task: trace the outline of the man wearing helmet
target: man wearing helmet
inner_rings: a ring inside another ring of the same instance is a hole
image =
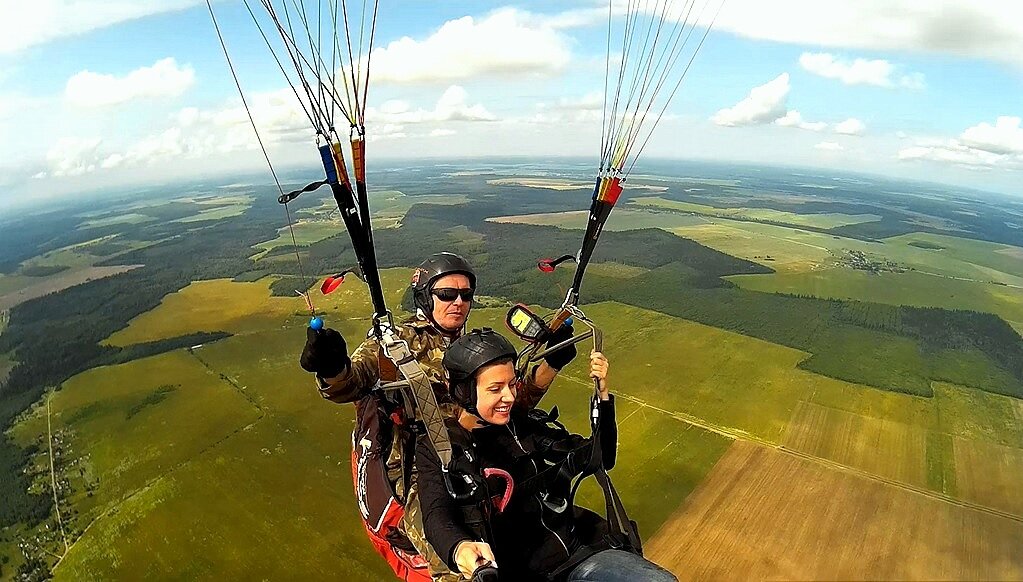
[[[304,369],[315,374],[319,392],[325,399],[338,403],[355,402],[357,407],[357,425],[353,435],[353,476],[362,517],[371,541],[401,580],[430,580],[428,569],[434,571],[436,580],[457,579],[431,551],[423,533],[413,466],[415,438],[410,427],[414,419],[406,418],[408,409],[388,396],[373,390],[378,384],[398,380],[400,375],[375,338],[366,339],[349,357],[345,340],[338,331],[329,328],[318,331],[309,329],[300,362]],[[410,352],[430,381],[443,415],[449,418],[456,418],[460,408],[451,401],[446,388],[441,360],[450,343],[461,335],[473,303],[477,283],[474,270],[464,258],[452,253],[438,253],[427,258],[413,273],[411,288],[416,314],[396,327],[396,335],[408,344]],[[548,355],[533,371],[520,393],[517,405],[528,408],[535,406],[560,370],[576,355],[574,344]],[[554,345],[571,337],[572,329],[568,328],[551,338],[549,345]]]

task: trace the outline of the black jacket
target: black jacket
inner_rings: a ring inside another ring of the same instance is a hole
[[[566,450],[576,450],[565,465],[581,468],[590,458],[589,440],[537,419],[537,415],[515,408],[509,425],[493,425],[469,431],[456,424],[449,425],[453,450],[453,471],[481,475],[484,468],[501,468],[513,476],[514,488],[508,505],[502,513],[480,512],[479,506],[491,507],[488,503],[458,502],[448,493],[438,458],[425,439],[419,439],[416,455],[421,505],[426,536],[431,545],[453,570],[458,571],[453,554],[458,543],[465,540],[490,542],[503,580],[546,580],[546,575],[567,561],[582,545],[592,543],[595,532],[606,527],[604,520],[592,512],[573,508],[557,511],[558,501],[568,496],[566,479],[554,479],[556,470],[546,470],[555,461],[564,460]],[[599,405],[602,463],[606,471],[614,465],[617,435],[613,398]],[[494,491],[483,493],[476,500],[489,498]]]

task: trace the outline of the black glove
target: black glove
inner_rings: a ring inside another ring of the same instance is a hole
[[[350,366],[351,361],[348,355],[346,343],[343,337],[338,331],[328,328],[324,328],[318,331],[308,327],[307,332],[307,340],[300,358],[301,367],[307,371],[312,372],[321,378],[332,378],[338,375]]]
[[[577,353],[575,344],[571,344],[567,346],[545,355],[544,359],[549,366],[559,371],[576,357]],[[573,326],[564,324],[553,332],[546,342],[548,348],[558,344],[571,338],[574,333]]]

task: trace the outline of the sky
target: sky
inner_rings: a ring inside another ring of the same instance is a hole
[[[641,156],[839,169],[1023,195],[1023,2],[1008,0],[723,0],[695,0],[696,40],[716,13],[708,34]],[[0,206],[13,200],[57,198],[91,190],[168,182],[244,171],[265,172],[267,168],[203,0],[35,0],[10,3],[0,24]],[[391,158],[453,159],[468,156],[584,156],[599,162],[609,33],[607,1],[381,0],[375,32],[366,116],[368,164]],[[316,136],[242,1],[221,0],[211,3],[245,96],[275,169],[317,162]],[[612,37],[617,43],[630,6],[662,6],[662,0],[612,0]]]

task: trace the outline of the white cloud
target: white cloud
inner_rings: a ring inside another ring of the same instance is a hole
[[[947,164],[953,164],[959,166],[982,167],[992,168],[1002,161],[999,156],[978,150],[971,149],[952,139],[943,144],[928,146],[914,146],[901,149],[897,156],[900,161],[925,160]]]
[[[102,140],[96,137],[89,138],[69,137],[62,137],[57,140],[47,153],[46,157],[50,169],[49,174],[55,177],[71,177],[93,172],[101,161],[99,147]]]
[[[747,97],[732,107],[719,110],[712,119],[717,125],[732,126],[754,125],[771,123],[785,116],[787,112],[786,102],[790,89],[788,73],[783,73],[775,79],[763,85],[753,88]]]
[[[862,135],[866,128],[865,124],[857,118],[850,118],[835,125],[834,128],[835,133],[846,135]]]
[[[940,53],[1023,65],[1023,3],[1009,0],[975,0],[959,2],[937,2],[933,0],[839,0],[824,2],[817,0],[728,0],[715,23],[715,29],[735,33],[744,37],[796,44],[880,50]]]
[[[1023,169],[1023,130],[1020,117],[998,117],[994,125],[983,122],[964,130],[959,137],[942,140],[918,140],[914,146],[903,148],[898,153],[898,160],[922,160],[975,168],[1010,168]]]
[[[131,143],[115,146],[96,139],[63,138],[52,148],[47,158],[47,174],[56,177],[76,176],[114,170],[124,171],[143,168],[164,167],[175,162],[209,160],[232,154],[250,155],[254,163],[262,158],[249,118],[243,105],[236,99],[222,107],[206,110],[193,107],[184,108],[168,116],[168,126]],[[449,136],[456,132],[447,125],[463,122],[493,121],[498,119],[481,104],[469,102],[468,93],[456,84],[445,90],[431,109],[414,108],[407,101],[395,100],[384,102],[379,109],[367,109],[370,141],[405,139],[411,134],[405,128],[418,123],[424,128],[419,136]],[[271,158],[277,164],[279,160],[294,159],[298,149],[292,144],[314,145],[313,131],[291,89],[282,89],[272,92],[247,94],[250,109],[264,143],[271,152]]]
[[[373,51],[372,62],[374,83],[399,83],[448,81],[490,74],[544,75],[561,71],[571,58],[567,40],[553,25],[558,22],[550,22],[513,8],[502,8],[480,19],[467,16],[447,22],[423,41],[405,37]]]
[[[871,60],[858,58],[850,62],[842,60],[829,53],[812,53],[806,52],[799,57],[799,64],[807,71],[826,78],[838,80],[847,85],[869,85],[881,87],[893,87],[897,85],[908,88],[919,89],[923,88],[924,81],[922,73],[910,73],[902,76],[897,79],[892,79],[897,67],[885,59],[875,59]]]
[[[133,0],[31,0],[27,1],[13,1],[5,3],[0,21],[0,54],[11,54],[32,46],[43,44],[60,38],[82,34],[114,24],[155,14],[183,9],[194,5],[201,4],[201,0],[162,0],[158,2]]]
[[[828,124],[824,122],[808,122],[804,120],[799,112],[794,110],[790,110],[782,117],[775,120],[774,124],[784,127],[792,127],[817,132],[825,130]]]
[[[1020,117],[1001,116],[997,118],[996,123],[993,125],[983,122],[964,131],[960,138],[965,146],[995,154],[1023,154],[1023,130]]]
[[[412,109],[408,102],[400,100],[385,101],[379,108],[367,107],[367,125],[402,124],[437,122],[456,122],[494,121],[498,118],[481,104],[469,104],[467,91],[459,85],[452,85],[445,90],[432,110]]]
[[[219,108],[204,111],[190,106],[168,116],[169,126],[129,143],[118,146],[104,143],[99,139],[65,138],[58,140],[47,156],[48,173],[54,177],[75,176],[107,170],[150,167],[176,161],[205,159],[235,152],[257,151],[258,145],[249,118],[240,102],[236,101]],[[249,105],[264,143],[269,147],[298,143],[313,143],[313,132],[290,88],[272,92],[247,94]]]
[[[833,142],[821,142],[814,145],[814,149],[825,151],[840,151],[844,150],[843,146],[837,143]]]
[[[98,107],[119,104],[136,99],[145,98],[171,97],[180,95],[193,85],[195,78],[194,71],[190,65],[179,66],[174,58],[164,58],[149,66],[139,68],[122,77],[85,70],[75,74],[68,80],[65,90],[65,99],[71,104],[84,107]]]
[[[560,109],[574,111],[593,111],[591,110],[603,111],[604,105],[604,94],[600,91],[594,91],[577,98],[567,97],[561,98],[554,107]]]

